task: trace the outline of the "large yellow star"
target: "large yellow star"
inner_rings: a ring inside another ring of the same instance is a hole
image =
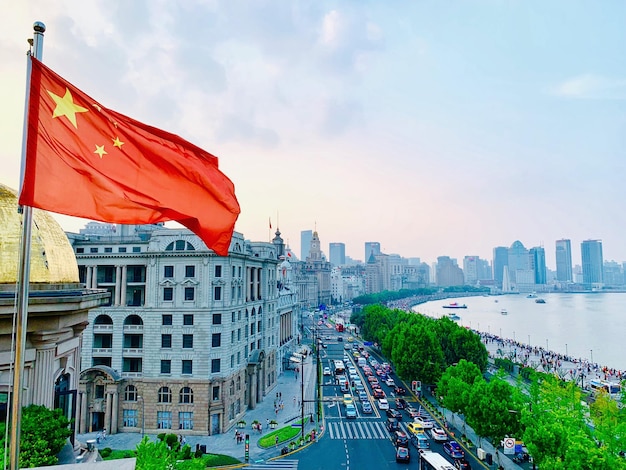
[[[115,147],[119,147],[121,150],[122,144],[123,146],[125,142],[120,141],[119,137],[114,137],[116,138],[112,139]]]
[[[66,88],[65,96],[61,97],[53,93],[48,90],[48,94],[52,97],[56,104],[53,114],[53,118],[62,116],[66,116],[76,129],[77,128],[76,113],[86,112],[89,110],[74,103],[72,95],[68,88]]]
[[[108,154],[109,153],[105,151],[104,146],[103,144],[102,146],[94,145],[96,146],[96,150],[93,152],[99,155],[101,160],[104,154]]]

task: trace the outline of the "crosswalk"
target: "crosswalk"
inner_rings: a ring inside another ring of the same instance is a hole
[[[298,470],[298,460],[288,459],[277,459],[279,460],[268,462],[254,463],[246,467],[249,469],[262,470],[275,470],[279,469],[288,470]]]
[[[327,421],[326,425],[329,437],[332,439],[387,439],[391,436],[386,428],[384,422],[378,421],[354,421],[342,420],[340,421]],[[404,422],[399,422],[400,429],[411,436]]]

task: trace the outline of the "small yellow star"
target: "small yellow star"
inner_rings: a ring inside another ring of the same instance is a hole
[[[109,154],[105,151],[104,146],[105,145],[100,146],[96,145],[96,150],[93,152],[100,156],[100,158],[102,158],[104,154]]]
[[[72,95],[68,88],[66,88],[66,92],[63,98],[49,91],[48,93],[56,103],[56,106],[53,113],[53,118],[62,116],[66,116],[76,129],[77,128],[76,113],[86,112],[89,110],[78,105],[74,104]]]
[[[124,145],[125,142],[120,141],[119,139],[120,138],[116,136],[113,140],[112,138],[115,147],[117,147],[121,149],[122,145]]]

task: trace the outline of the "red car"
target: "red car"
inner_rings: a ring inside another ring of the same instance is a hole
[[[383,390],[379,388],[377,388],[373,390],[373,396],[376,398],[385,398],[386,395],[385,394]]]

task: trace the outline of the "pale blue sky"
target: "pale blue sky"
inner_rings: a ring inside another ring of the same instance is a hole
[[[43,58],[47,65],[106,106],[152,125],[174,132],[219,156],[221,169],[232,179],[243,211],[235,228],[251,240],[268,240],[268,217],[275,229],[279,213],[281,232],[296,253],[300,253],[300,230],[317,228],[325,252],[329,242],[345,242],[348,255],[362,260],[365,241],[379,241],[383,251],[433,262],[439,255],[492,257],[492,247],[520,240],[526,247],[545,246],[548,264],[554,268],[554,240],[571,238],[575,264],[580,262],[580,241],[591,238],[603,239],[605,259],[626,260],[626,222],[621,209],[626,196],[624,163],[626,111],[626,3],[619,1],[360,1],[114,1],[25,0],[3,7],[4,26],[0,31],[1,110],[0,115],[0,181],[17,188],[23,114],[26,40],[36,19],[47,24]],[[65,230],[78,230],[84,220],[58,217]]]

